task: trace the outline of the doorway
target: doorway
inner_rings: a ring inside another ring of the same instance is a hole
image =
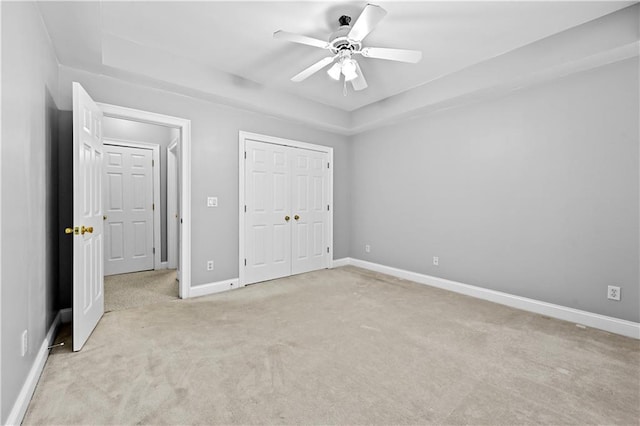
[[[240,207],[239,233],[240,261],[240,285],[244,285],[331,267],[333,248],[333,211],[332,207],[333,149],[329,147],[245,132],[240,132],[240,175],[239,193]]]
[[[190,162],[191,140],[190,121],[174,117],[107,104],[96,103],[79,83],[73,81],[72,86],[73,109],[72,114],[73,141],[72,145],[73,177],[72,193],[73,197],[73,225],[64,229],[64,233],[72,236],[73,264],[73,350],[77,351],[82,348],[104,313],[104,256],[102,252],[104,231],[104,223],[102,189],[104,148],[102,130],[105,117],[128,120],[132,122],[153,124],[176,129],[180,136],[180,163],[178,169],[180,188],[179,218],[181,227],[179,264],[181,276],[178,288],[179,297],[188,299],[191,275],[190,260],[191,218],[190,207],[191,195]]]
[[[155,270],[165,269],[169,267],[169,247],[174,245],[173,258],[179,275],[178,294],[180,298],[188,298],[190,286],[190,163],[190,121],[174,117],[112,105],[98,103],[105,117],[124,120],[131,122],[161,126],[174,130],[173,137],[167,148],[162,148],[166,155],[167,167],[166,193],[167,197],[166,221],[167,225],[166,238],[167,258],[165,262],[160,261],[159,243],[155,245],[156,251],[155,255],[156,263]],[[174,225],[177,229],[172,233],[176,240],[169,242],[171,232],[169,228]],[[180,198],[172,205],[169,199]],[[169,146],[172,152],[170,157],[168,150]],[[169,176],[171,168],[172,172],[171,179]],[[169,161],[173,162],[169,168]]]

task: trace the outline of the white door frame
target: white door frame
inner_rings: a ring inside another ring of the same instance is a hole
[[[267,143],[322,152],[327,153],[329,158],[328,189],[328,196],[329,210],[327,232],[327,240],[329,248],[329,256],[327,256],[327,263],[326,268],[333,268],[333,262],[333,182],[333,148],[325,146],[287,139],[243,131],[239,131],[239,147],[238,151],[239,167],[239,257],[239,286],[245,286],[245,255],[246,251],[245,242],[245,206],[246,202],[245,197],[245,142],[247,139]]]
[[[178,185],[178,173],[177,156],[178,142],[179,138],[176,138],[167,148],[167,266],[172,269],[177,267],[178,235],[176,222],[172,216],[173,212],[178,210],[177,199]]]
[[[181,278],[179,282],[179,296],[184,299],[190,297],[191,277],[191,124],[190,120],[151,112],[108,104],[98,103],[103,112],[104,116],[123,119],[175,128],[179,129],[181,133],[180,154],[180,160],[181,186],[180,190],[181,202],[180,210],[181,230],[180,234],[181,242],[180,267],[181,273]]]
[[[160,171],[159,144],[133,141],[111,138],[103,138],[103,145],[119,146],[152,150],[152,155],[153,165],[152,169],[153,179],[153,201],[154,205],[153,214],[153,241],[154,252],[153,256],[154,262],[153,269],[156,270],[162,269],[161,258],[161,220],[160,216],[161,210],[160,199]],[[105,183],[107,182],[103,181],[103,192]]]

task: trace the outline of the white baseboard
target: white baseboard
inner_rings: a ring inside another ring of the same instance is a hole
[[[202,296],[221,292],[243,287],[239,285],[239,278],[233,278],[235,279],[225,280],[196,286],[189,288],[189,298]]]
[[[482,299],[519,309],[599,329],[633,338],[640,339],[640,323],[625,320],[558,305],[475,286],[391,267],[361,260],[352,258],[345,258],[334,262],[334,268],[340,261],[340,266],[350,265],[431,286]]]
[[[51,346],[56,336],[56,332],[58,327],[61,322],[61,311],[56,316],[48,331],[46,336],[39,349],[33,364],[30,370],[6,421],[6,425],[20,425],[23,420],[41,374],[44,368],[49,352],[48,346]]]
[[[332,268],[335,268],[349,265],[351,260],[351,258],[343,258],[339,259],[334,259],[332,263]]]
[[[60,320],[62,324],[64,324],[71,323],[73,318],[73,312],[72,308],[66,308],[60,310]]]

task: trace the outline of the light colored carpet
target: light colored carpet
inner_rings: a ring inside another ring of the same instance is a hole
[[[70,345],[52,350],[26,416],[25,424],[499,424],[638,424],[640,413],[640,341],[571,324],[433,288],[350,267],[308,273],[201,298],[160,303],[106,314],[81,352],[70,353]]]
[[[104,280],[105,298],[105,312],[116,311],[138,307],[150,304],[174,300],[179,297],[178,288],[179,283],[176,280],[176,270],[157,270],[107,276]]]

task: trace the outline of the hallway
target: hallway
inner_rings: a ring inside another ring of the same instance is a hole
[[[176,270],[170,269],[165,269],[107,276],[104,278],[105,300],[105,312],[118,311],[173,300],[179,298],[178,287],[178,282],[176,279]]]

